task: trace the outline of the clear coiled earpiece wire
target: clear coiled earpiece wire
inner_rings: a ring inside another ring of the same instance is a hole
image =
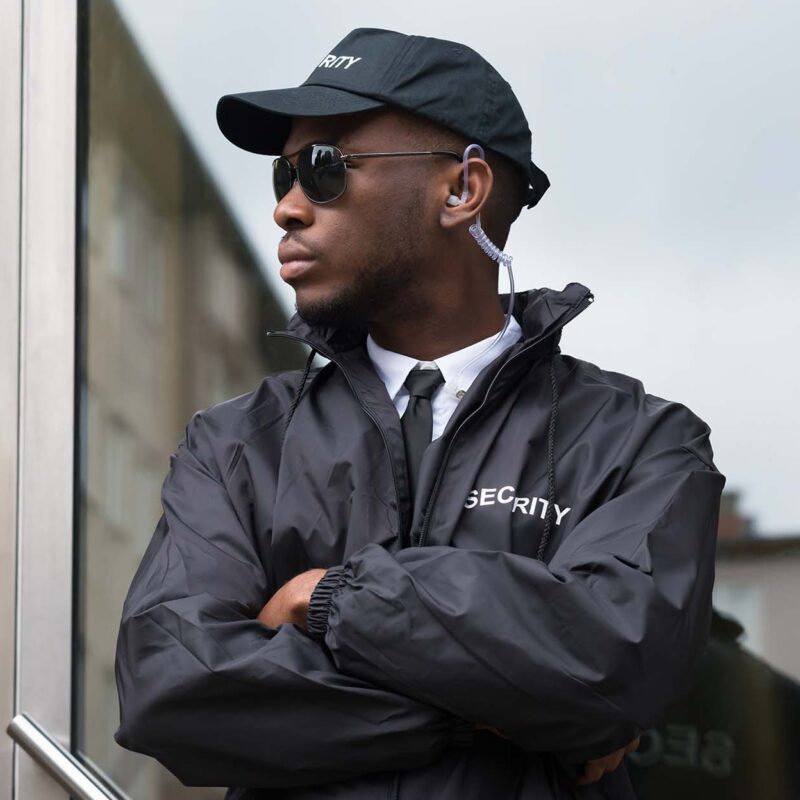
[[[474,222],[468,229],[478,245],[490,258],[505,266],[508,274],[509,288],[509,295],[507,311],[503,327],[490,343],[460,369],[456,378],[456,386],[458,386],[463,371],[496,345],[502,338],[506,331],[511,319],[514,303],[514,280],[512,268],[512,256],[504,252],[491,241],[481,226],[480,212],[478,213]],[[485,158],[484,150],[480,144],[473,143],[466,148],[463,155],[463,190],[459,201],[463,204],[469,196],[468,179],[468,160],[471,150],[476,150],[480,158]]]

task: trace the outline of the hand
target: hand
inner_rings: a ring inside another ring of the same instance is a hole
[[[641,738],[637,737],[626,745],[601,758],[591,760],[587,762],[582,773],[576,782],[580,785],[590,784],[599,781],[605,773],[616,771],[626,754],[635,751],[639,746]]]
[[[590,784],[599,781],[605,773],[616,771],[625,755],[638,749],[641,739],[637,737],[626,745],[601,758],[588,761],[577,781],[581,785]],[[503,738],[507,738],[498,730],[491,726],[475,722],[473,727],[477,730],[488,730]]]
[[[282,623],[293,623],[306,630],[308,605],[311,594],[319,581],[326,572],[326,569],[311,569],[292,578],[277,590],[257,615],[257,619],[267,626],[275,628]]]

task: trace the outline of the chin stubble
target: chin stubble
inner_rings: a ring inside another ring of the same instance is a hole
[[[344,328],[362,327],[374,320],[413,318],[416,312],[416,274],[422,261],[423,243],[410,233],[418,228],[422,207],[419,193],[411,192],[411,200],[404,213],[395,213],[390,224],[381,231],[382,242],[393,243],[392,257],[387,259],[387,247],[383,247],[359,269],[351,284],[337,294],[315,302],[296,304],[297,311],[308,324]]]

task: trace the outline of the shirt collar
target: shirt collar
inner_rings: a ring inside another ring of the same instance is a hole
[[[497,337],[497,333],[454,352],[444,355],[430,362],[417,360],[409,356],[385,349],[376,343],[370,334],[366,340],[366,349],[379,376],[385,385],[390,397],[393,401],[403,385],[410,370],[416,367],[429,368],[435,367],[440,370],[445,381],[443,391],[450,393],[460,399],[483,368],[502,352],[522,337],[522,331],[516,319],[512,316],[502,337],[489,349],[489,344]]]

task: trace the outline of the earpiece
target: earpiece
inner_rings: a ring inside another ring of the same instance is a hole
[[[456,378],[456,384],[460,382],[460,377],[464,370],[483,354],[487,352],[501,339],[507,328],[513,312],[514,302],[514,281],[512,267],[512,257],[495,245],[481,227],[480,213],[476,213],[475,221],[468,228],[469,233],[484,253],[490,258],[505,266],[508,272],[509,285],[508,308],[502,329],[483,351],[475,355],[467,364],[463,365]],[[466,148],[462,157],[463,171],[463,192],[460,198],[451,194],[446,201],[447,205],[457,206],[465,202],[469,197],[468,168],[468,161],[471,150],[475,150],[481,159],[485,158],[483,147],[476,143],[472,143]]]
[[[490,258],[506,266],[509,270],[510,280],[512,280],[510,273],[512,257],[504,252],[492,242],[481,226],[480,213],[477,213],[475,222],[468,229],[478,245]],[[452,199],[457,199],[459,203],[452,203],[454,205],[463,203],[469,197],[468,180],[468,158],[471,150],[476,150],[480,158],[485,158],[484,151],[481,145],[474,143],[465,148],[462,160],[463,166],[463,184],[464,190],[460,199],[451,194],[447,201],[449,205]]]

